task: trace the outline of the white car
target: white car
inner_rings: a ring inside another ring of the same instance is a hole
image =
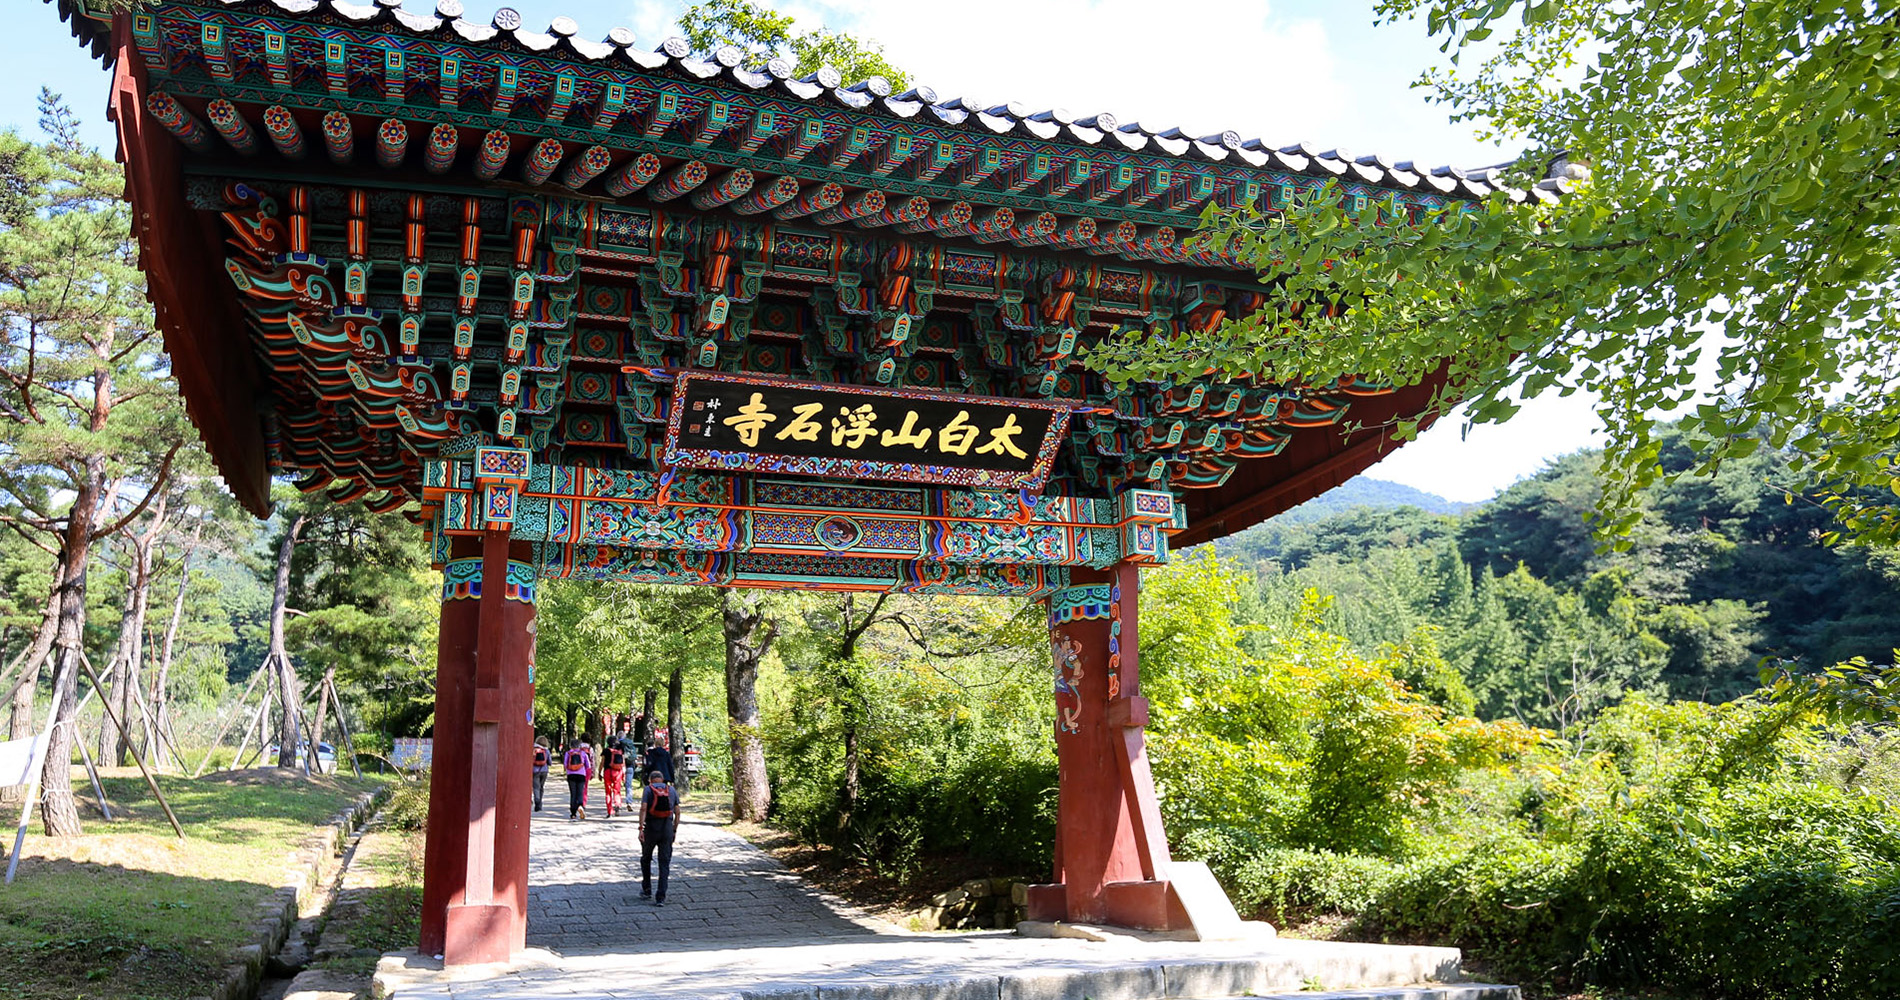
[[[335,773],[336,767],[335,747],[327,742],[318,742],[316,769],[321,773]],[[260,759],[264,766],[269,766],[278,758],[279,746],[273,743],[266,747]],[[297,767],[302,767],[308,748],[308,741],[299,742],[296,763]]]

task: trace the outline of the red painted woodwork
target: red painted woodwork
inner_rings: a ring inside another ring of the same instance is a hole
[[[1103,892],[1106,909],[1105,923],[1116,926],[1153,930],[1185,929],[1190,925],[1188,914],[1168,881],[1149,881],[1117,882],[1106,884]]]
[[[1328,491],[1377,463],[1401,445],[1393,419],[1421,412],[1435,393],[1443,389],[1447,370],[1442,368],[1418,385],[1402,388],[1388,394],[1353,399],[1344,420],[1360,428],[1348,432],[1345,426],[1313,428],[1295,434],[1280,454],[1239,463],[1228,481],[1217,488],[1184,490],[1179,495],[1188,515],[1188,528],[1170,537],[1170,548],[1176,551],[1238,532]]]
[[[451,539],[451,558],[483,558],[483,586],[481,600],[450,600],[443,603],[440,628],[430,810],[427,827],[420,947],[425,954],[442,954],[449,965],[502,961],[525,945],[529,824],[531,803],[532,688],[528,676],[533,657],[533,604],[505,599],[507,559],[531,559],[531,545],[511,541],[504,530]]]
[[[254,398],[259,383],[250,336],[224,270],[221,224],[214,214],[195,212],[184,201],[180,146],[167,129],[152,118],[144,102],[150,88],[144,65],[133,44],[128,12],[114,17],[112,83],[108,111],[119,137],[118,160],[125,164],[126,198],[132,207],[141,268],[148,277],[148,295],[188,413],[233,495],[252,513],[262,518],[270,513],[268,456]]]
[[[1076,733],[1056,732],[1059,778],[1055,884],[1031,887],[1027,902],[1030,919],[1114,924],[1154,929],[1187,927],[1187,914],[1167,886],[1169,852],[1145,751],[1146,700],[1140,697],[1138,642],[1139,566],[1123,562],[1106,572],[1075,571],[1070,582],[1077,586],[1107,582],[1120,588],[1109,618],[1062,622],[1051,626],[1052,653],[1064,643],[1075,643],[1082,673],[1077,687],[1081,709]],[[1114,624],[1119,621],[1119,692],[1110,700],[1110,640]]]

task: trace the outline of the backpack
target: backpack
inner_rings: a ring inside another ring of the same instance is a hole
[[[568,750],[563,762],[567,774],[584,774],[587,769],[587,756],[584,750],[577,748]]]
[[[673,815],[673,805],[671,791],[663,785],[657,788],[649,786],[653,793],[651,803],[648,812],[649,817],[660,819],[670,819]]]
[[[533,765],[537,768],[544,768],[548,766],[549,762],[549,754],[546,748],[536,745],[534,749]]]
[[[623,769],[625,765],[625,753],[620,747],[612,747],[607,750],[605,756],[605,766],[610,769]]]

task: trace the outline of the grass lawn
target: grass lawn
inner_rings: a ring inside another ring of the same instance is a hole
[[[103,782],[115,819],[109,824],[99,817],[82,770],[75,768],[86,835],[63,841],[38,836],[36,814],[13,886],[0,886],[0,997],[33,1000],[180,998],[211,992],[236,947],[249,943],[248,926],[255,904],[283,882],[294,850],[311,831],[379,782],[263,770],[208,775],[202,778],[160,777],[160,784],[187,834],[178,841],[137,770],[107,771]]]

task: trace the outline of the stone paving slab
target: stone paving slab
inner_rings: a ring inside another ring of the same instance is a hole
[[[765,853],[710,820],[687,817],[678,836],[668,902],[661,908],[639,898],[640,861],[635,823],[625,819],[568,821],[564,811],[536,816],[531,846],[529,951],[508,965],[443,970],[439,961],[410,952],[386,955],[376,975],[375,996],[397,1000],[1043,1000],[1170,1000],[1292,993],[1314,983],[1343,993],[1298,992],[1304,1000],[1518,1000],[1516,988],[1458,983],[1458,950],[1277,939],[1265,925],[1249,940],[1206,942],[1094,930],[1087,937],[1023,937],[1007,931],[913,933],[875,919],[805,885]]]

